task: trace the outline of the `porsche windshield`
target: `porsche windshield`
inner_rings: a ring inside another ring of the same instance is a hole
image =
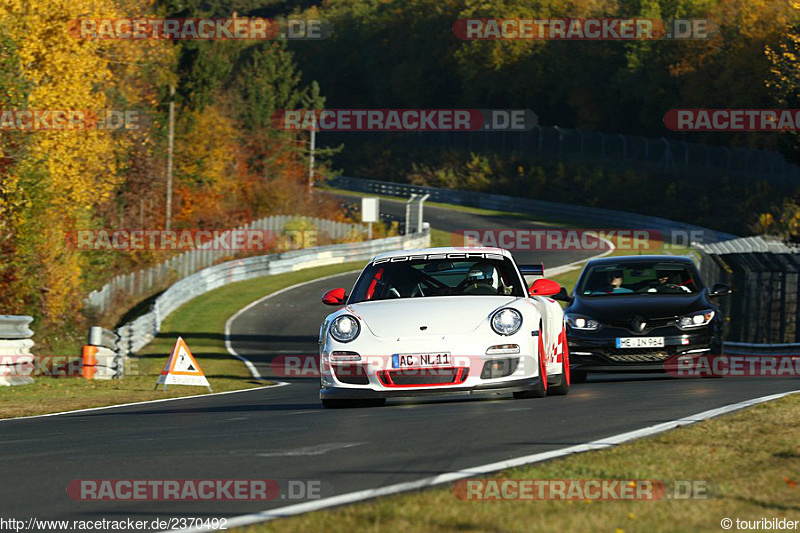
[[[348,303],[355,303],[372,300],[462,295],[490,295],[525,296],[525,291],[512,261],[508,259],[481,259],[463,260],[410,260],[399,262],[374,263],[367,267],[358,280]]]
[[[695,294],[701,289],[693,269],[682,263],[659,261],[661,262],[643,261],[644,262],[605,263],[589,267],[582,277],[575,294],[593,297],[620,296],[635,294]]]

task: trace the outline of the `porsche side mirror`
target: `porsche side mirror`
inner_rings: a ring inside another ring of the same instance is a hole
[[[714,297],[731,294],[732,292],[731,288],[726,284],[720,283],[716,283],[712,288],[709,293],[709,297]]]
[[[543,278],[535,281],[530,288],[529,291],[529,296],[554,296],[559,294],[563,289],[558,283],[549,279]]]
[[[328,291],[324,293],[322,297],[322,301],[325,305],[336,306],[343,305],[346,301],[346,292],[344,288],[336,288]]]

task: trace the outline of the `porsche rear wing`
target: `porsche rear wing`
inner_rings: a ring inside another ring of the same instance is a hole
[[[544,276],[544,268],[542,263],[538,265],[519,265],[520,273],[524,276]]]

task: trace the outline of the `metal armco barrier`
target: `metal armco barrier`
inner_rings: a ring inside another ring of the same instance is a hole
[[[19,369],[33,363],[34,357],[30,350],[35,343],[31,338],[34,332],[28,327],[33,320],[32,316],[20,316],[0,315],[0,385],[7,386],[29,384],[35,382],[30,375],[19,375]]]
[[[206,246],[179,254],[155,266],[115,277],[101,288],[90,293],[85,301],[85,306],[104,313],[114,304],[116,296],[139,297],[149,295],[161,288],[170,281],[188,276],[224,258],[237,255],[236,251],[215,249]],[[281,236],[285,233],[302,233],[298,230],[286,230],[293,223],[306,223],[315,230],[336,241],[353,238],[360,238],[366,234],[366,227],[360,224],[352,224],[311,217],[284,215],[277,215],[256,220],[246,225],[239,226],[230,231],[255,230],[271,232]]]
[[[651,229],[703,237],[678,244],[691,244],[695,248],[689,254],[697,265],[706,284],[727,283],[733,288],[733,294],[718,299],[721,309],[730,319],[728,338],[732,350],[742,350],[755,354],[774,354],[777,346],[800,341],[800,249],[761,237],[738,238],[734,235],[672,220],[606,209],[490,194],[417,186],[406,184],[339,176],[327,181],[331,186],[365,193],[404,196],[412,194],[429,194],[431,201],[513,212],[522,212],[537,217],[600,225],[610,228],[626,227]]]
[[[118,379],[124,377],[126,356],[118,350],[118,343],[119,337],[112,331],[95,326],[90,328],[87,343],[82,350],[82,363],[81,376],[86,379]]]
[[[702,274],[709,284],[719,282],[729,284],[734,291],[732,295],[719,299],[722,309],[730,319],[728,340],[734,343],[761,344],[768,346],[789,343],[800,343],[800,249],[760,237],[751,237],[715,244],[698,246]]]
[[[150,311],[117,329],[117,334],[120,338],[117,344],[117,353],[122,356],[133,355],[152,340],[158,333],[163,319],[179,307],[200,295],[230,283],[309,268],[355,261],[367,261],[379,253],[401,249],[425,248],[430,245],[430,231],[426,228],[420,233],[359,242],[330,245],[269,255],[245,258],[226,262],[206,268],[179,281],[171,286],[156,299]]]
[[[725,342],[725,353],[731,355],[796,355],[800,356],[800,343],[774,344],[761,344],[733,342]]]
[[[700,238],[702,242],[710,243],[735,239],[735,235],[673,220],[607,209],[486,193],[463,191],[341,176],[328,179],[328,184],[333,187],[359,192],[407,197],[413,194],[429,195],[429,201],[511,212],[527,213],[536,218],[559,220],[604,226],[610,229],[617,228],[640,228],[680,234],[695,242]],[[677,243],[688,245],[689,241]]]
[[[33,321],[33,318],[29,316],[0,315],[0,339],[26,339],[33,336],[33,331],[29,328],[29,324]]]

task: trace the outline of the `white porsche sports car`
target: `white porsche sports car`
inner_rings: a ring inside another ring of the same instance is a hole
[[[342,307],[325,318],[320,330],[320,397],[325,407],[346,407],[360,405],[381,405],[390,397],[477,391],[503,391],[513,393],[514,398],[542,397],[546,394],[566,395],[570,385],[568,351],[562,308],[552,297],[565,294],[556,282],[538,278],[528,290],[524,275],[543,275],[543,266],[517,266],[509,252],[498,248],[431,248],[386,253],[376,256],[362,271],[349,296],[343,288],[329,290],[323,296],[322,303]]]

